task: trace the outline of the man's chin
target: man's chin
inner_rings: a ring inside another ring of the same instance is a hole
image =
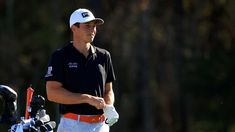
[[[90,43],[93,42],[94,38],[92,38],[91,40],[90,38]]]
[[[85,43],[92,43],[93,41],[94,40],[90,40]]]
[[[87,43],[89,43],[93,42],[94,38],[95,37],[89,37],[91,38],[87,39]]]

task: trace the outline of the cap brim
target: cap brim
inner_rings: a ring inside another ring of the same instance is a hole
[[[100,25],[104,24],[104,20],[100,18],[95,18],[95,19],[88,21],[85,23],[95,21],[96,23],[96,25]]]
[[[97,25],[101,25],[104,24],[104,20],[100,18],[96,18],[95,20],[97,24]]]

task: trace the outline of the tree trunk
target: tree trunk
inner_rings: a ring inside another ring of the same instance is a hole
[[[149,59],[149,45],[150,41],[149,34],[149,29],[148,25],[150,24],[150,14],[149,16],[150,10],[149,12],[150,7],[149,5],[150,1],[146,0],[148,1],[143,1],[140,5],[141,10],[140,19],[140,23],[141,27],[139,33],[140,31],[140,40],[137,45],[137,49],[138,53],[137,58],[138,67],[137,82],[137,86],[139,90],[139,95],[138,93],[139,99],[139,103],[141,111],[140,110],[141,117],[142,129],[139,131],[154,132],[155,132],[154,123],[154,117],[155,112],[153,110],[153,104],[152,93],[150,90],[150,84],[149,86],[150,78],[150,66],[149,64],[151,63]]]

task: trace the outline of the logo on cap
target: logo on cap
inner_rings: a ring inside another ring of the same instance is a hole
[[[88,17],[89,17],[89,16],[88,12],[85,12],[81,13],[81,14],[83,18]]]

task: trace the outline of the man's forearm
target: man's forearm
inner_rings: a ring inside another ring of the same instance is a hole
[[[75,93],[73,93],[65,89],[58,83],[53,81],[49,81],[49,83],[48,81],[46,85],[47,91],[46,89],[47,93],[47,96],[48,100],[58,103],[65,104],[74,104],[87,103],[89,98],[89,95],[85,94]]]
[[[105,87],[105,93],[104,97],[105,103],[109,105],[113,105],[114,104],[115,96],[114,98],[114,93],[112,87],[112,83],[107,83]]]

